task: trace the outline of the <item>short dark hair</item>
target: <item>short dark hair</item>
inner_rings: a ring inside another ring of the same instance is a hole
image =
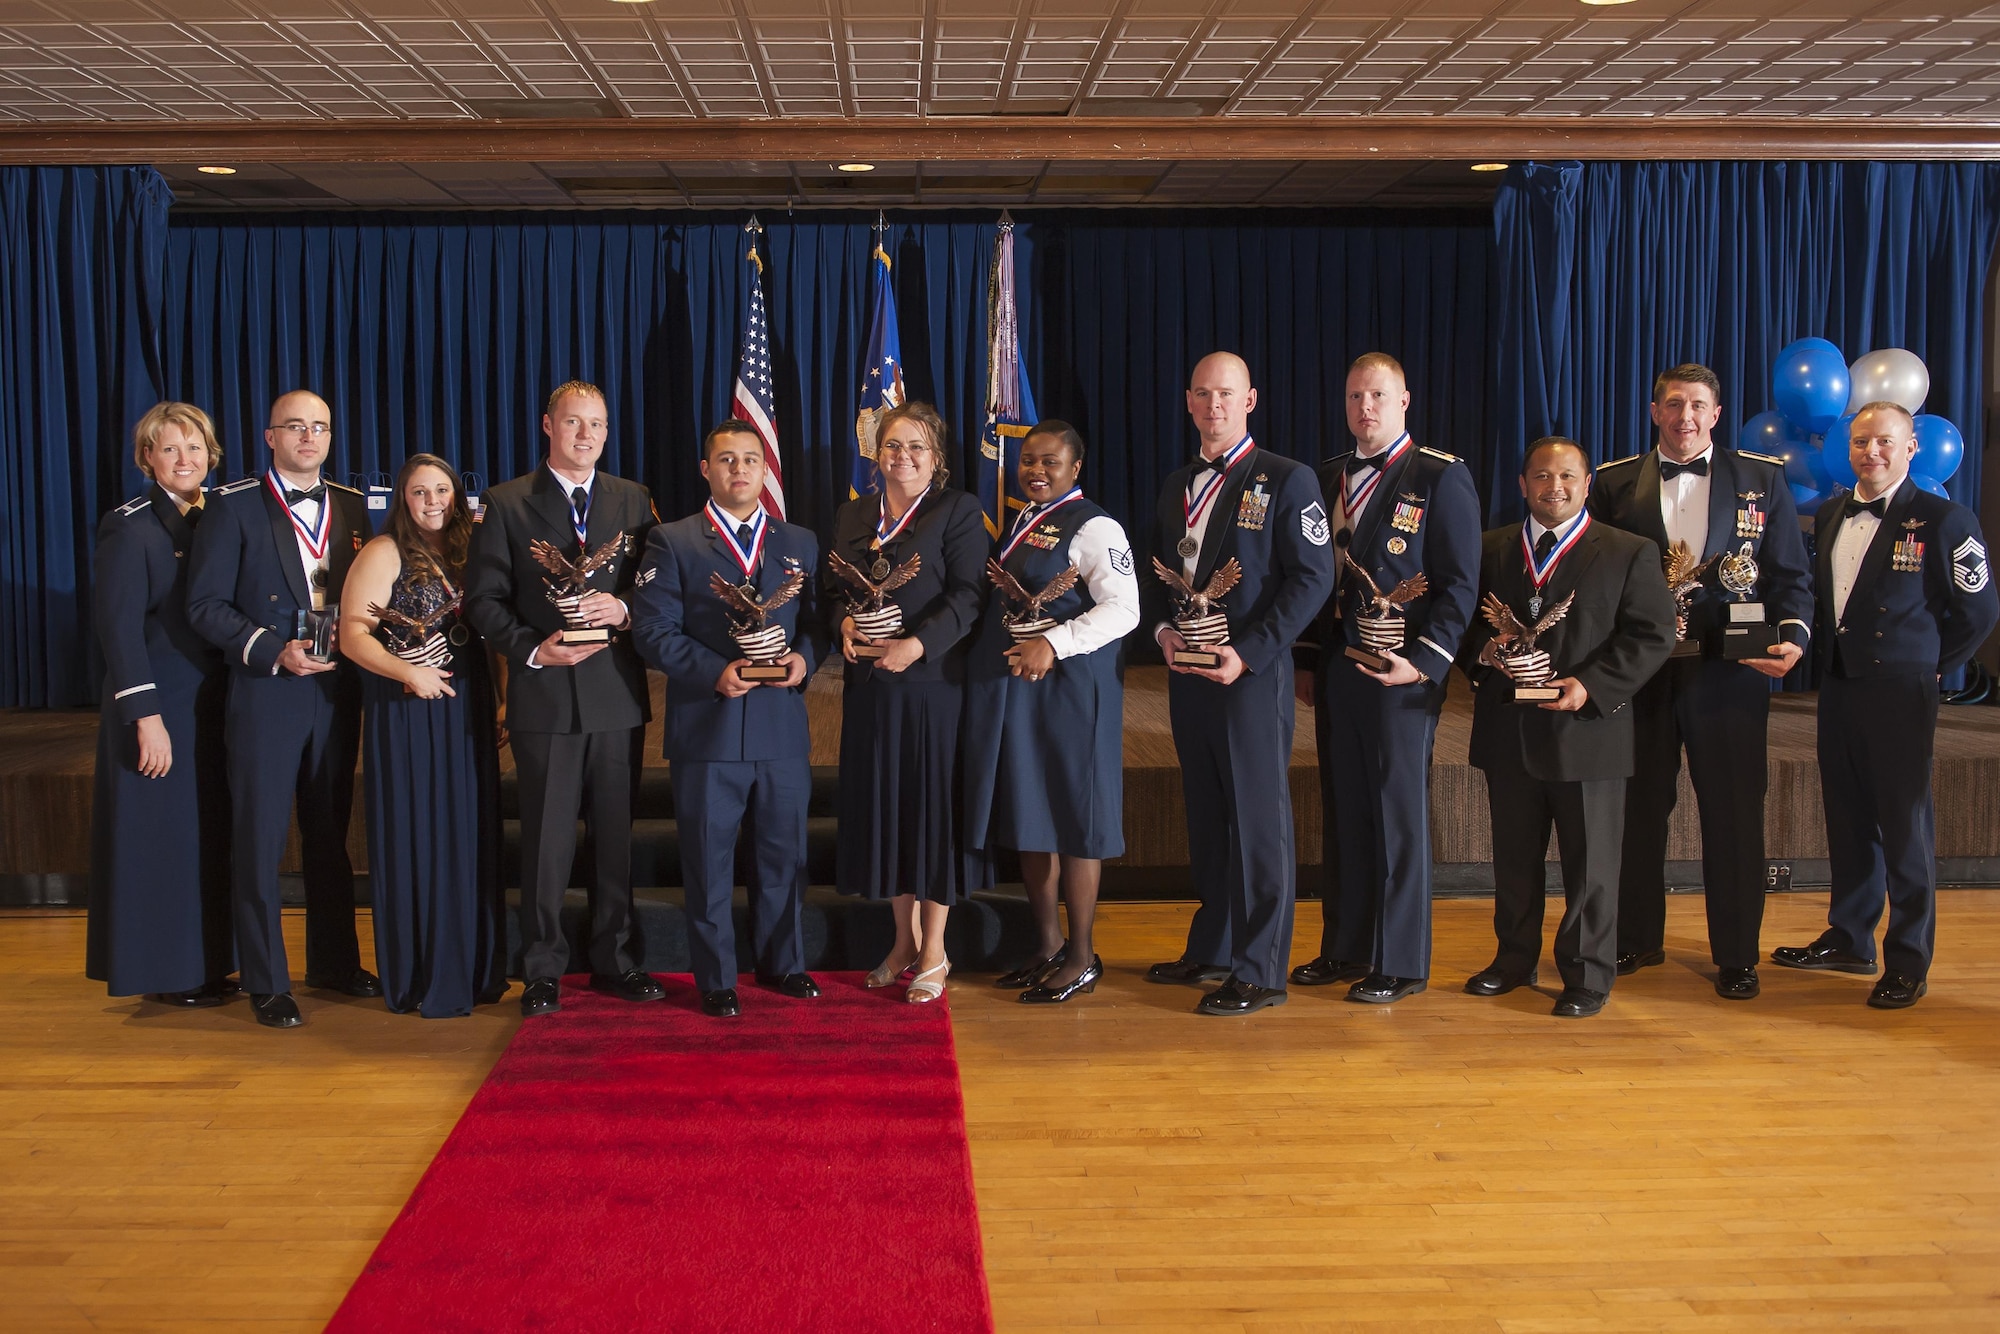
[[[944,453],[946,441],[946,425],[935,407],[926,401],[911,399],[882,413],[877,422],[877,442],[886,439],[893,424],[905,420],[915,423],[927,436],[935,461],[931,490],[941,489],[948,483],[950,472]]]
[[[748,422],[732,417],[717,423],[705,434],[702,444],[702,458],[705,463],[711,456],[714,443],[719,437],[730,434],[746,434],[759,441],[761,452],[769,453],[762,448],[764,443],[760,434]]]
[[[1086,456],[1085,442],[1074,426],[1064,420],[1048,418],[1036,422],[1029,430],[1022,441],[1041,435],[1052,436],[1071,451],[1073,458],[1080,464]]]
[[[1671,367],[1659,373],[1654,383],[1652,399],[1657,402],[1665,385],[1676,382],[1698,384],[1707,388],[1714,396],[1717,403],[1721,403],[1721,388],[1719,380],[1714,371],[1704,365],[1690,362]]]
[[[1539,438],[1531,443],[1525,451],[1521,466],[1521,476],[1525,478],[1537,453],[1545,449],[1563,447],[1576,450],[1583,459],[1587,469],[1589,461],[1588,455],[1576,441],[1566,436],[1552,433]]]

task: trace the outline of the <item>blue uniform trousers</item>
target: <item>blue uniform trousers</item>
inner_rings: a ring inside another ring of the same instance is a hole
[[[1291,672],[1246,673],[1229,687],[1183,673],[1169,675],[1170,719],[1182,773],[1191,868],[1200,903],[1190,927],[1185,958],[1208,965],[1229,965],[1238,981],[1279,990],[1286,986],[1294,913],[1296,860],[1289,778],[1295,719]]]
[[[801,911],[806,879],[808,808],[812,782],[807,758],[764,761],[673,761],[671,769],[684,878],[691,961],[697,989],[709,991],[736,986],[738,969],[731,902],[739,831],[749,824],[755,868],[749,882],[750,917],[758,972],[769,977],[805,971]]]

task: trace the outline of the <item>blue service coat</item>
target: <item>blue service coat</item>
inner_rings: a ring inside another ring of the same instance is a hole
[[[1907,673],[1947,674],[1963,666],[2000,621],[2000,596],[1993,585],[1984,537],[1974,512],[1947,498],[1930,495],[1907,478],[1894,494],[1858,569],[1843,616],[1835,616],[1832,556],[1848,495],[1840,491],[1821,505],[1815,517],[1817,555],[1816,646],[1821,665],[1831,669],[1837,653],[1842,676],[1851,678]],[[1895,548],[1906,540],[1921,544],[1917,570],[1896,569]]]

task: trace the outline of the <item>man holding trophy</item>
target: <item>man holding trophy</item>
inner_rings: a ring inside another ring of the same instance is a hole
[[[1629,784],[1619,891],[1618,970],[1623,975],[1664,962],[1666,846],[1684,747],[1700,816],[1703,884],[1716,992],[1726,999],[1749,1000],[1758,994],[1759,937],[1767,885],[1764,834],[1770,680],[1784,677],[1803,656],[1813,609],[1807,556],[1782,460],[1718,445],[1711,436],[1720,414],[1719,381],[1707,367],[1688,363],[1660,373],[1650,411],[1658,436],[1654,450],[1600,466],[1589,505],[1596,520],[1651,539],[1667,557],[1670,585],[1682,603],[1681,641],[1672,657],[1634,699],[1635,768]]]
[[[1575,442],[1553,435],[1528,446],[1519,483],[1529,512],[1525,523],[1488,530],[1483,541],[1480,587],[1483,622],[1466,635],[1460,658],[1476,690],[1469,762],[1486,776],[1492,831],[1497,951],[1494,962],[1464,985],[1471,995],[1497,996],[1537,981],[1545,900],[1545,860],[1552,824],[1559,840],[1566,902],[1554,948],[1564,988],[1552,1012],[1559,1017],[1586,1017],[1602,1010],[1616,974],[1617,878],[1625,809],[1625,786],[1633,766],[1632,697],[1666,660],[1674,641],[1674,612],[1655,544],[1593,520],[1583,507],[1592,483],[1588,460]]]
[[[607,400],[595,385],[570,381],[553,392],[541,426],[550,443],[545,467],[489,489],[473,542],[464,601],[473,627],[508,661],[507,718],[519,784],[523,1014],[532,1016],[556,1012],[568,954],[560,917],[575,850],[575,824],[589,792],[588,815],[596,865],[589,952],[594,987],[633,1001],[660,999],[664,989],[639,966],[644,952],[636,938],[630,886],[631,823],[649,701],[643,666],[622,631],[630,624],[628,600],[641,543],[657,517],[644,486],[596,471],[607,440]]]
[[[1357,447],[1321,466],[1319,483],[1333,508],[1336,589],[1297,652],[1299,699],[1316,708],[1327,869],[1320,954],[1291,972],[1290,981],[1311,987],[1351,981],[1348,1000],[1384,1005],[1425,989],[1430,966],[1432,865],[1428,821],[1430,756],[1449,671],[1475,608],[1481,531],[1479,501],[1468,467],[1449,454],[1416,445],[1404,425],[1410,398],[1401,364],[1374,351],[1353,362],[1346,380],[1346,413]]]
[[[748,815],[755,838],[751,907],[758,982],[797,999],[820,994],[805,968],[801,913],[805,883],[811,746],[803,687],[825,651],[825,630],[817,608],[818,543],[811,530],[769,517],[760,504],[766,468],[762,440],[747,423],[731,418],[707,433],[701,470],[711,493],[700,513],[652,529],[635,583],[632,638],[644,662],[667,675],[664,748],[672,770],[694,978],[704,1014],[722,1018],[740,1014],[732,901],[738,833]]]
[[[1156,516],[1154,555],[1141,586],[1142,608],[1168,664],[1171,723],[1182,770],[1191,866],[1199,901],[1182,958],[1151,967],[1147,980],[1164,983],[1224,982],[1198,1005],[1205,1015],[1238,1015],[1285,1002],[1297,865],[1288,782],[1294,727],[1289,651],[1333,587],[1331,525],[1311,468],[1257,447],[1246,427],[1258,398],[1243,360],[1220,351],[1200,360],[1191,377],[1185,400],[1200,437],[1199,457],[1167,478]]]

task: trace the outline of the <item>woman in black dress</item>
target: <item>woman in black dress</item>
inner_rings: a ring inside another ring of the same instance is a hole
[[[341,651],[365,671],[364,782],[376,956],[388,1008],[433,1017],[461,1016],[504,995],[502,901],[498,872],[498,788],[493,697],[482,642],[459,613],[458,604],[473,522],[457,473],[440,457],[423,453],[408,459],[397,478],[386,531],[366,544],[346,576],[341,615]]]
[[[224,752],[224,705],[228,675],[220,651],[192,631],[185,618],[185,570],[195,528],[202,514],[203,481],[223,456],[207,413],[187,403],[164,402],[147,411],[134,429],[134,462],[152,482],[145,493],[104,517],[95,552],[93,603],[95,629],[107,663],[96,765],[85,973],[115,996],[147,994],[151,1000],[186,1008],[221,1005],[231,989],[224,980],[234,965],[230,910],[230,801]]]
[[[1029,501],[993,554],[1000,570],[970,656],[966,713],[983,721],[966,737],[967,845],[973,852],[977,885],[991,884],[994,858],[1000,848],[1016,849],[1041,939],[1036,959],[997,981],[1029,1003],[1059,1003],[1094,988],[1103,971],[1091,939],[1103,858],[1123,854],[1121,642],[1139,622],[1139,598],[1130,542],[1119,522],[1084,496],[1080,483],[1085,449],[1080,435],[1064,421],[1046,419],[1024,438],[1016,467],[1022,495]],[[1020,603],[1071,577],[1075,582],[1030,613]],[[1067,942],[1057,908],[1059,891],[1068,913]]]
[[[962,793],[959,732],[967,647],[981,604],[987,537],[979,501],[965,492],[946,489],[943,421],[929,404],[911,401],[888,411],[879,422],[877,462],[882,492],[850,501],[839,510],[822,580],[846,663],[840,767],[837,887],[840,892],[893,901],[897,941],[866,984],[880,988],[913,971],[906,998],[915,1003],[940,997],[950,969],[943,938],[949,909],[966,891],[961,841]],[[915,560],[918,568],[872,613],[859,580],[897,580]]]

